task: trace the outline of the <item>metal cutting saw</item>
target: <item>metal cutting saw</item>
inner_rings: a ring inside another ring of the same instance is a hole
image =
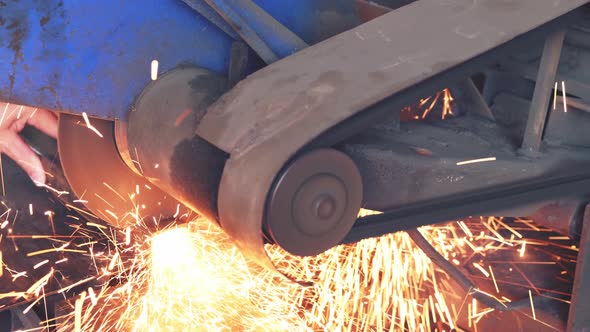
[[[59,158],[70,188],[91,214],[120,228],[142,220],[172,220],[193,211],[220,225],[245,253],[267,268],[274,268],[264,249],[265,243],[275,243],[296,256],[316,255],[336,245],[471,215],[537,216],[536,221],[585,242],[583,229],[590,188],[590,44],[590,13],[585,0],[384,0],[373,2],[358,0],[158,0],[130,1],[4,0],[0,2],[0,84],[0,100],[59,112]],[[417,121],[401,112],[409,105],[435,104],[434,94],[448,87],[453,97],[453,117],[444,121]],[[381,211],[376,215],[358,217],[360,208]]]

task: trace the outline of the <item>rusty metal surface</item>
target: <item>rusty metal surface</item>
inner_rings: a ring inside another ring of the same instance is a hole
[[[588,2],[573,0],[560,2],[531,0],[514,2],[482,1],[450,1],[444,2],[432,0],[413,3],[325,41],[267,67],[243,81],[211,107],[197,129],[197,134],[230,154],[221,179],[219,198],[220,223],[226,232],[247,252],[263,266],[272,266],[264,250],[261,229],[267,195],[275,176],[291,157],[313,139],[335,125],[393,94],[407,89],[410,96],[413,86],[478,56]]]
[[[306,139],[330,125],[339,122],[388,96],[466,61],[531,30],[588,2],[583,0],[560,1],[557,6],[550,0],[531,0],[512,2],[455,0],[446,2],[423,0],[403,7],[282,60],[275,66],[269,66],[257,72],[241,83],[213,107],[198,128],[198,134],[227,152],[244,153],[266,141],[286,134],[284,129],[296,126],[309,127]],[[330,112],[316,111],[330,107]]]
[[[81,116],[62,113],[59,118],[58,137],[58,146],[61,163],[66,177],[76,196],[83,201],[84,205],[98,217],[118,227],[124,227],[136,223],[139,218],[154,218],[159,221],[169,219],[175,215],[184,215],[185,209],[176,200],[149,183],[147,180],[136,174],[123,162],[116,148],[114,134],[114,125],[112,121],[95,119],[91,119],[91,124],[103,137],[89,129]]]
[[[146,87],[129,113],[126,125],[120,123],[116,124],[116,138],[117,146],[127,165],[152,183],[210,220],[217,221],[217,191],[224,163],[227,155],[193,133],[207,107],[211,103],[227,90],[227,79],[219,74],[200,68],[187,67],[174,70],[160,77]],[[141,167],[135,161],[140,160]]]

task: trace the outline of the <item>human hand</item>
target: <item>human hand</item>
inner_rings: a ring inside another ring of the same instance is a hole
[[[7,103],[0,102],[0,152],[5,154],[13,160],[27,173],[34,183],[38,185],[45,184],[46,179],[46,175],[40,159],[31,148],[18,134],[27,124],[36,128],[53,138],[57,138],[57,116],[52,112],[47,110]]]

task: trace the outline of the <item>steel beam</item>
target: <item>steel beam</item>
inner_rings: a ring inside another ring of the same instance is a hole
[[[523,153],[534,154],[539,151],[541,144],[543,132],[545,125],[551,93],[555,80],[565,36],[565,30],[560,30],[550,34],[546,39],[542,57],[538,73],[534,92],[522,146]]]

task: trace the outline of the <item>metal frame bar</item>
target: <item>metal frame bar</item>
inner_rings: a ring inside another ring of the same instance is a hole
[[[217,12],[240,36],[249,46],[253,48],[264,61],[268,64],[308,47],[308,45],[299,37],[250,0],[233,0],[231,5],[227,0],[205,0],[207,4]]]
[[[533,154],[538,153],[541,145],[542,137],[545,126],[552,88],[555,80],[565,37],[566,30],[560,30],[550,34],[546,39],[537,77],[535,88],[532,101],[529,112],[529,116],[526,127],[522,147],[522,151],[527,154]]]

